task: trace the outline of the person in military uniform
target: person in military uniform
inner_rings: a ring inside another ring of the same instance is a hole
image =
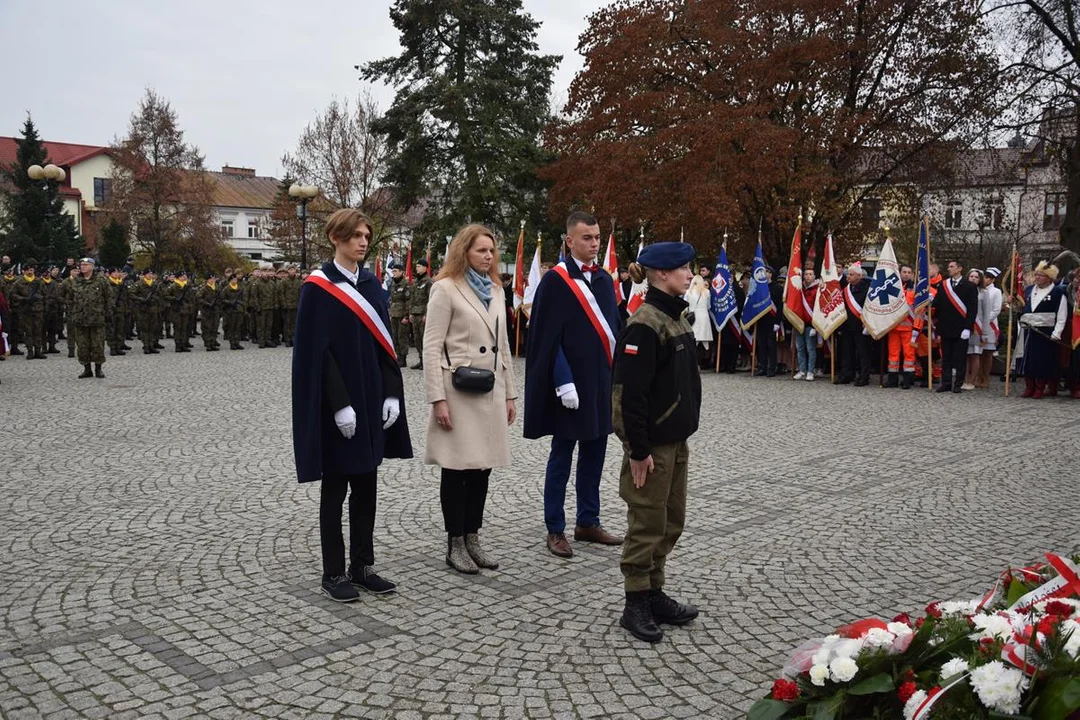
[[[76,358],[76,343],[72,312],[72,296],[75,280],[76,273],[69,273],[66,278],[62,281],[60,288],[59,297],[64,309],[64,314],[66,345],[69,358]]]
[[[220,349],[220,345],[217,341],[220,321],[220,294],[218,289],[216,276],[211,274],[203,286],[199,288],[196,298],[200,316],[202,340],[206,351],[216,351]]]
[[[249,307],[254,307],[256,322],[256,338],[260,348],[268,348],[273,346],[271,336],[273,316],[274,296],[274,289],[269,275],[271,271],[259,269],[254,272],[255,277],[250,286]]]
[[[72,308],[73,322],[77,338],[78,360],[83,366],[83,373],[78,376],[80,379],[93,377],[105,378],[102,367],[105,361],[105,330],[112,320],[112,304],[107,282],[94,274],[95,262],[92,258],[82,258],[80,262],[72,294]],[[91,363],[95,365],[91,373]]]
[[[271,346],[278,346],[284,339],[284,297],[287,269],[279,268],[276,273],[272,273],[270,278],[273,289],[273,307],[271,333]]]
[[[240,343],[244,333],[244,325],[247,317],[244,301],[244,290],[241,284],[242,275],[238,272],[234,275],[230,276],[226,285],[221,290],[221,299],[220,306],[224,311],[224,330],[225,338],[230,344],[230,350],[240,350],[245,349]]]
[[[404,270],[397,262],[390,263],[392,278],[389,289],[390,295],[390,316],[391,324],[390,331],[394,335],[395,347],[400,367],[407,367],[407,355],[410,342],[409,312],[411,291],[411,287],[408,280],[404,276]]]
[[[296,267],[290,267],[286,278],[282,280],[281,304],[282,306],[284,339],[286,347],[292,347],[295,330],[296,315],[302,282]]]
[[[29,262],[24,266],[22,277],[15,282],[9,301],[17,321],[17,325],[22,341],[26,346],[27,359],[45,359],[45,293],[41,279],[36,276],[36,271],[33,263]]]
[[[415,263],[416,278],[410,291],[409,307],[410,321],[414,346],[418,355],[418,360],[412,369],[423,369],[423,338],[426,326],[427,309],[432,281],[428,272],[428,262],[426,258],[422,258]]]
[[[646,246],[629,269],[635,283],[648,279],[649,287],[643,305],[629,319],[617,342],[613,370],[613,427],[624,448],[619,494],[627,504],[627,527],[621,564],[626,600],[620,624],[640,640],[657,643],[664,635],[658,624],[684,625],[698,616],[697,608],[677,602],[664,593],[666,559],[682,532],[685,516],[689,452],[686,440],[698,429],[701,400],[701,386],[692,327],[684,315],[688,305],[680,297],[690,287],[695,249],[687,243],[663,242]]]
[[[109,292],[109,298],[110,318],[105,332],[106,342],[108,343],[110,356],[124,356],[126,347],[125,343],[126,331],[125,326],[126,322],[127,308],[129,300],[128,293],[129,288],[125,282],[123,274],[114,267],[108,274],[106,287]]]
[[[192,347],[190,341],[190,325],[191,311],[195,304],[194,290],[190,285],[186,271],[179,271],[172,283],[165,288],[165,299],[168,305],[173,323],[173,335],[175,350],[178,353],[190,351]]]
[[[159,317],[161,309],[162,299],[160,293],[160,284],[156,282],[156,277],[152,270],[146,269],[141,279],[133,284],[130,290],[130,300],[136,319],[136,325],[144,354],[156,354],[160,351],[157,346],[161,324]]]
[[[15,314],[13,304],[13,294],[17,279],[14,265],[8,264],[3,267],[3,273],[0,277],[0,288],[9,304],[9,311],[10,326],[5,328],[8,335],[9,355],[22,355],[23,351],[18,348],[19,344],[23,342],[19,331],[18,320]]]
[[[59,278],[59,269],[52,265],[42,279],[42,283],[45,300],[45,322],[44,326],[46,350],[46,354],[60,354],[56,346],[59,337],[63,335],[63,306],[61,296],[61,282]]]

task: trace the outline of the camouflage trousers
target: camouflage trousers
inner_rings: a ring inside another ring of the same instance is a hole
[[[82,365],[93,363],[100,364],[105,362],[105,328],[102,324],[97,326],[75,326],[78,360]]]

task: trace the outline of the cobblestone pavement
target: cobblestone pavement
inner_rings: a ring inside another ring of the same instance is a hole
[[[1080,401],[1007,399],[985,391],[959,396],[706,374],[702,429],[692,440],[688,527],[668,566],[670,592],[701,607],[702,618],[653,647],[634,641],[616,624],[622,601],[617,549],[577,546],[573,560],[558,560],[544,550],[541,498],[546,443],[523,441],[514,427],[515,466],[494,473],[484,535],[503,567],[475,578],[455,574],[444,565],[436,469],[411,460],[383,466],[376,543],[378,568],[401,585],[397,594],[337,606],[318,593],[317,486],[298,486],[293,475],[289,418],[289,350],[206,353],[109,358],[106,380],[76,380],[76,361],[53,355],[47,363],[10,358],[0,366],[0,715],[10,718],[354,717],[389,718],[499,717],[730,718],[741,716],[801,640],[861,616],[915,610],[932,599],[975,596],[1007,564],[1080,547],[1076,485]],[[616,483],[618,445],[612,441],[602,491],[606,526],[620,533],[626,525]],[[415,446],[422,449],[425,414],[419,371],[407,370],[407,404]]]

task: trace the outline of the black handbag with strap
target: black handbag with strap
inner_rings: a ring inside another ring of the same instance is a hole
[[[462,366],[452,369],[452,385],[457,391],[475,394],[486,394],[493,390],[495,382],[495,371]],[[499,331],[499,321],[497,317],[495,329],[495,343],[493,347],[494,367],[497,367]],[[450,360],[447,348],[444,344],[444,351],[449,365]]]

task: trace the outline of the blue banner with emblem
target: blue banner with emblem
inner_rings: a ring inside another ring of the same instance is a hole
[[[752,265],[746,301],[743,311],[743,327],[749,329],[761,318],[771,313],[775,314],[776,308],[771,298],[770,289],[761,242],[759,240]]]
[[[924,215],[921,221],[918,241],[916,269],[917,273],[914,294],[914,310],[920,309],[931,301],[929,269],[929,218]]]
[[[738,312],[738,303],[734,291],[729,263],[727,258],[726,247],[722,245],[714,270],[710,291],[710,312],[714,325],[718,332],[722,331],[727,323]]]

